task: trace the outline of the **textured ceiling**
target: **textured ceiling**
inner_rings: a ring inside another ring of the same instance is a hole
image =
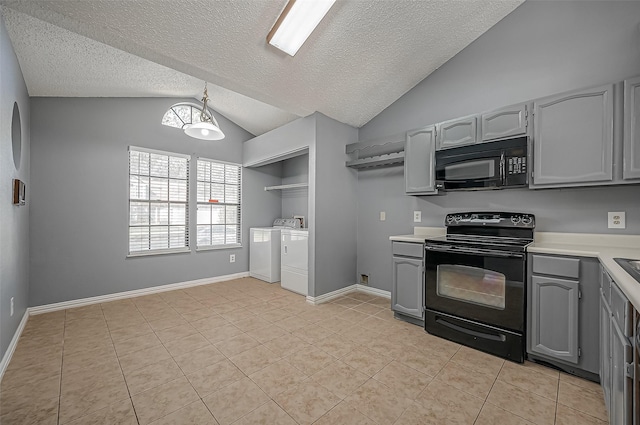
[[[318,111],[339,121],[358,127],[362,126],[517,7],[523,0],[407,1],[339,0],[294,58],[267,45],[266,36],[287,0],[210,1],[206,0],[141,0],[129,1],[107,0],[0,0],[2,4],[31,16],[5,10],[7,26],[32,96],[200,96],[202,80],[210,81],[214,109],[254,134],[260,134],[291,120]]]

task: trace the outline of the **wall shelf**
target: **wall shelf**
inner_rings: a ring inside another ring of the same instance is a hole
[[[390,154],[364,158],[350,161],[346,161],[346,166],[357,169],[386,166],[404,163],[404,152],[399,152]]]
[[[346,146],[346,153],[352,158],[344,164],[348,167],[358,169],[389,166],[394,165],[400,165],[404,163],[404,154],[406,133],[398,133],[398,134],[361,142],[353,143]]]
[[[265,191],[282,190],[293,189],[302,188],[306,188],[308,187],[308,183],[294,183],[296,184],[291,184],[272,186],[268,186],[264,188]]]

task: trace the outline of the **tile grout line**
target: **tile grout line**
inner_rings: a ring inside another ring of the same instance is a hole
[[[555,409],[554,416],[554,425],[557,423],[558,407],[560,392],[560,384],[561,376],[562,375],[558,374],[557,388],[556,397]]]
[[[503,363],[500,368],[500,369],[496,375],[491,386],[477,415],[473,423],[474,424],[476,423],[485,405],[488,401],[489,396],[495,385],[495,384],[498,380],[498,378],[504,367],[505,363],[503,361]]]
[[[60,370],[60,378],[59,391],[57,415],[57,424],[60,424],[60,412],[61,408],[62,388],[63,371],[64,361],[65,339],[66,328],[67,322],[67,310],[64,310],[64,318],[63,327],[62,340],[63,338],[62,345],[62,350]]]
[[[198,397],[198,400],[204,405],[207,410],[216,421],[215,416],[211,411],[204,401],[204,399],[200,395],[191,382],[188,378],[185,372],[175,360],[174,356],[169,351],[164,344],[166,344],[158,336],[155,330],[149,326],[154,334],[158,339],[160,343],[168,353],[170,357],[176,364],[181,372],[183,376],[194,391]],[[172,305],[168,303],[163,299],[163,300],[175,313],[179,315],[181,319],[185,321],[188,324],[193,327],[190,321],[184,318],[182,314],[177,311]],[[202,335],[200,331],[194,328],[197,332],[197,334],[201,335],[210,345],[216,347],[203,335]],[[161,418],[155,420],[159,420],[193,403],[189,403],[186,405],[181,407],[174,412],[170,412],[166,415]],[[144,317],[146,324],[149,324],[149,322],[142,312],[139,313]],[[165,384],[160,384],[144,391],[147,391],[151,389],[156,388]],[[223,354],[228,361],[228,359],[224,353],[220,353]],[[135,303],[134,304],[139,311],[140,311]],[[156,362],[152,364],[156,364],[160,362]],[[179,324],[175,327],[180,326]],[[209,306],[205,308],[210,308]],[[188,293],[187,295],[191,296]],[[173,380],[168,381],[172,382]],[[169,329],[171,328],[166,328]],[[169,342],[171,341],[166,341]],[[146,365],[149,366],[151,365]]]
[[[129,396],[129,400],[131,404],[137,423],[140,424],[140,422],[136,408],[133,402],[132,396],[131,392],[127,383],[126,377],[120,361],[120,357],[117,352],[115,348],[115,343],[111,334],[111,329],[109,329],[108,321],[106,320],[106,316],[104,315],[104,311],[102,307],[102,302],[100,306],[107,325],[107,328],[109,332],[109,337],[111,340],[119,367],[122,374],[123,380]],[[139,312],[135,303],[133,303],[137,311]],[[145,322],[146,324],[146,317]]]

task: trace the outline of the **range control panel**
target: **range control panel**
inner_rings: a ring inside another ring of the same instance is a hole
[[[279,218],[275,220],[274,219],[273,227],[278,228],[289,228],[296,229],[301,228],[301,225],[300,220],[293,218]]]
[[[527,171],[526,156],[522,156],[518,157],[511,157],[507,158],[507,174],[510,175],[526,174]]]
[[[510,227],[531,228],[535,228],[535,218],[534,214],[520,213],[490,212],[468,212],[462,213],[447,214],[445,220],[445,226],[477,226],[500,227]]]

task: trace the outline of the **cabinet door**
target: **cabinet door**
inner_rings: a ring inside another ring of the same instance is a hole
[[[623,179],[635,179],[640,178],[640,77],[636,78],[627,80],[624,83],[625,112],[624,121],[624,158]]]
[[[545,277],[531,276],[531,312],[529,313],[531,322],[531,341],[530,345],[532,352],[552,358],[578,364],[578,316],[579,282]]]
[[[632,393],[632,378],[627,375],[627,365],[632,362],[632,347],[629,341],[624,335],[616,323],[612,320],[611,333],[612,346],[611,355],[611,388],[610,425],[631,425],[632,421],[632,410],[633,406]]]
[[[409,194],[422,194],[437,193],[435,186],[435,126],[430,126],[424,128],[408,132],[406,137],[404,173],[405,177],[405,191]]]
[[[549,187],[572,186],[585,183],[607,182],[612,180],[613,118],[613,85],[572,92],[534,101],[534,145],[533,150],[534,172],[531,187]]]
[[[526,104],[519,104],[487,113],[482,114],[481,121],[481,141],[490,141],[507,137],[526,135],[528,126],[528,109]]]
[[[437,148],[438,150],[474,144],[477,142],[477,116],[475,115],[444,122],[437,125]]]
[[[601,291],[600,300],[600,380],[604,395],[605,403],[608,411],[611,411],[611,326],[611,312],[605,298],[603,293]]]
[[[423,320],[423,263],[422,259],[415,259],[399,257],[393,257],[393,272],[392,295],[392,309],[400,313],[418,318]]]

